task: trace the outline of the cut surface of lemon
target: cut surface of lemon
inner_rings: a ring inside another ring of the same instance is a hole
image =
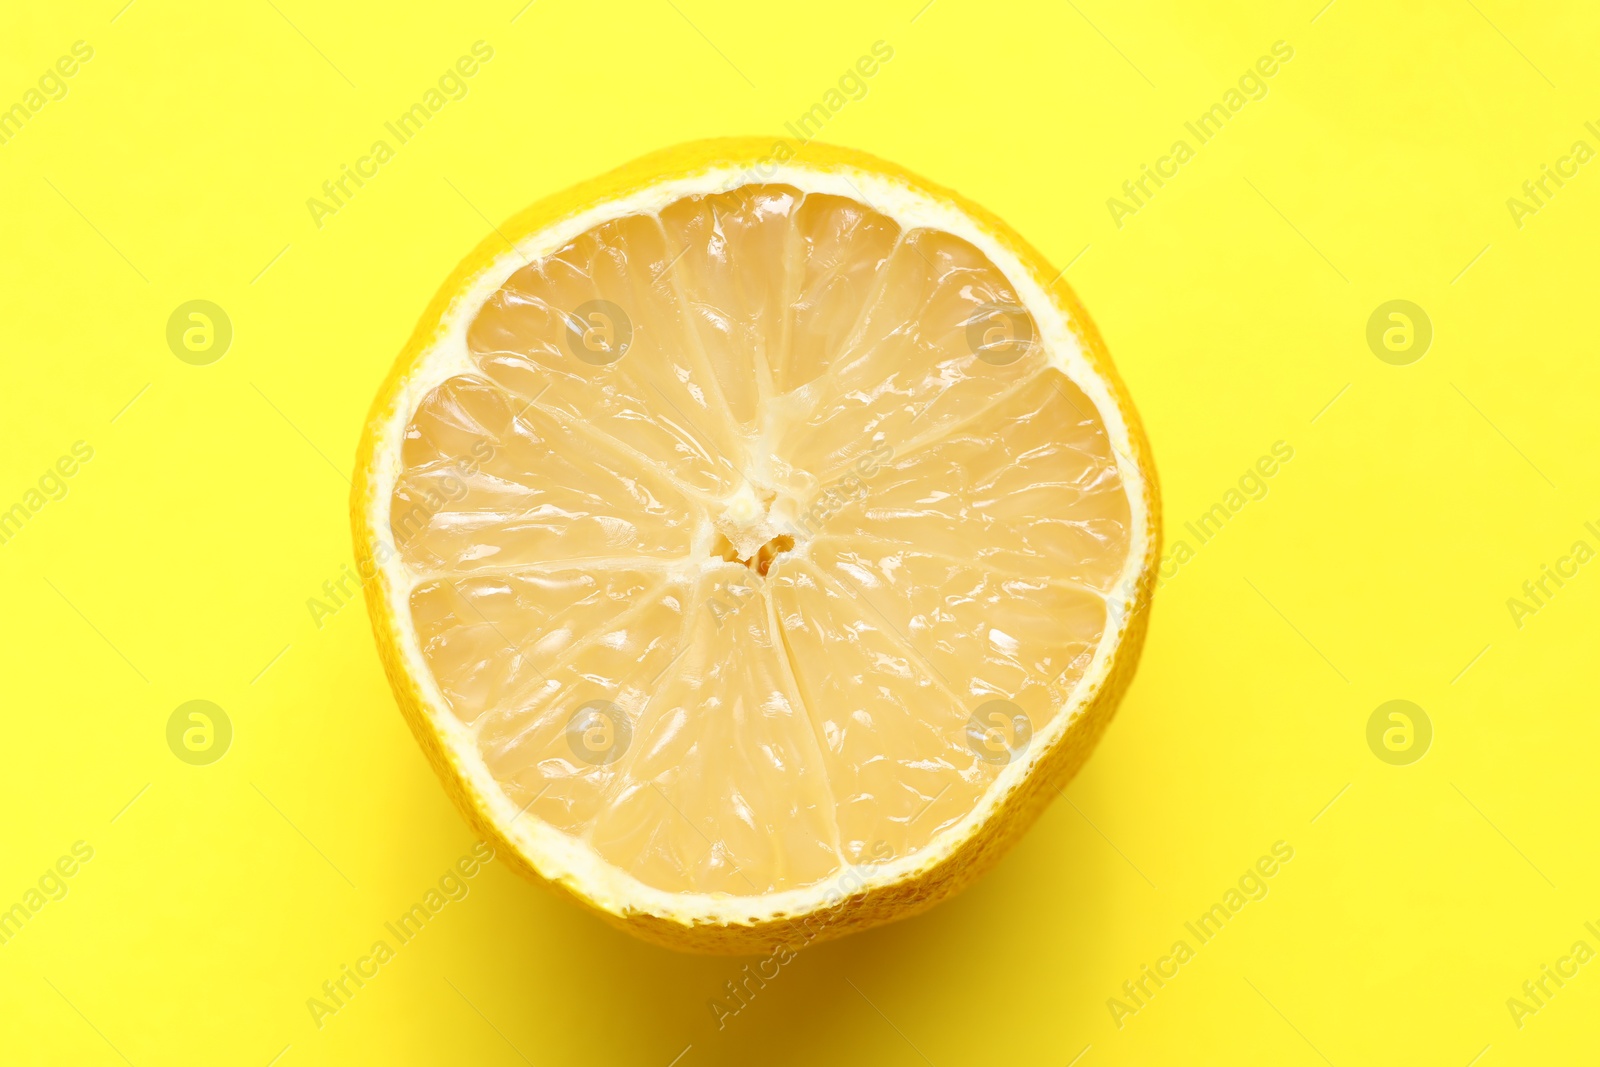
[[[883,162],[841,149],[737,140],[695,144],[654,156],[540,204],[500,229],[446,282],[379,395],[362,442],[352,506],[356,543],[378,645],[402,709],[458,804],[521,870],[557,885],[625,929],[679,948],[755,952],[803,928],[809,941],[910,914],[957,889],[1000,854],[1091,750],[1137,661],[1158,547],[1153,466],[1134,412],[1087,317],[1049,264],[992,215]]]

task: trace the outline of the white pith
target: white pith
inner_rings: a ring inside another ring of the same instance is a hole
[[[953,204],[881,175],[849,168],[821,170],[785,163],[769,166],[759,182],[735,165],[715,167],[601,203],[527,236],[470,280],[449,307],[433,339],[394,388],[378,426],[363,535],[377,569],[373,579],[397,631],[397,650],[405,671],[421,693],[428,724],[443,741],[480,808],[543,877],[564,884],[599,907],[615,914],[646,913],[692,924],[749,924],[813,912],[839,897],[903,881],[940,863],[976,832],[1054,746],[1105,681],[1130,623],[1128,605],[1139,585],[1151,534],[1145,476],[1137,463],[1126,417],[1110,388],[1082,352],[1066,311],[1048,293],[1049,279],[1037,278],[1004,243]],[[409,599],[417,580],[390,541],[390,505],[399,474],[402,437],[419,403],[442,382],[456,375],[481,373],[467,351],[467,329],[475,314],[518,268],[553,253],[583,233],[616,217],[655,212],[686,196],[724,191],[745,184],[787,184],[807,193],[831,194],[864,203],[908,229],[928,228],[948,232],[973,244],[1004,274],[1032,316],[1049,363],[1073,381],[1094,404],[1114,450],[1130,515],[1130,537],[1120,579],[1107,596],[1107,621],[1090,666],[1024,756],[1002,770],[970,811],[917,852],[888,862],[845,868],[819,884],[757,896],[671,892],[649,886],[601,858],[591,846],[519,810],[494,778],[478,750],[474,731],[455,717],[426,664],[412,621]]]

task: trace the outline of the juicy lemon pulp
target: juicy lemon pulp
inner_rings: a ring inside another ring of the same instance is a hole
[[[1002,273],[973,245],[935,229],[906,229],[859,201],[774,185],[750,185],[606,222],[511,276],[468,326],[471,371],[446,380],[420,402],[408,427],[390,510],[393,540],[416,583],[409,606],[426,662],[455,716],[472,730],[488,768],[517,808],[578,839],[646,885],[671,892],[765,894],[821,883],[845,867],[913,855],[972,809],[997,775],[1064,706],[1106,629],[1106,599],[1125,567],[1131,533],[1128,497],[1097,409],[1036,343],[1037,330]]]

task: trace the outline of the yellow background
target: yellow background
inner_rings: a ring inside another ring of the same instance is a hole
[[[955,0],[787,5],[782,13],[720,0],[353,5],[100,0],[8,12],[0,39],[0,102],[9,105],[80,38],[96,53],[0,153],[4,223],[0,507],[10,507],[79,439],[96,454],[0,553],[5,714],[0,763],[0,908],[12,904],[78,839],[95,855],[0,953],[0,1061],[33,1064],[629,1063],[1004,1063],[1543,1064],[1591,1057],[1600,1031],[1600,963],[1591,962],[1519,1029],[1505,1003],[1600,920],[1594,704],[1600,564],[1591,563],[1518,629],[1505,603],[1600,520],[1593,316],[1600,163],[1590,163],[1519,229],[1505,202],[1600,120],[1592,9],[1488,0],[1243,4],[983,3]],[[1142,668],[1099,752],[1010,857],[969,892],[918,919],[805,951],[719,1032],[707,1005],[744,961],[679,956],[629,939],[494,864],[319,1031],[305,1004],[472,845],[393,706],[359,601],[316,626],[305,604],[351,560],[345,482],[369,400],[433,290],[492,224],[547,194],[676,141],[729,134],[779,134],[880,39],[895,53],[821,136],[889,158],[996,211],[1063,267],[1097,321],[1145,419],[1160,469],[1170,540],[1281,439],[1295,458],[1159,591]],[[317,229],[305,203],[480,38],[495,57],[344,209]],[[1106,1005],[1279,839],[1296,852],[1255,901],[1120,1030]],[[1295,57],[1144,209],[1117,228],[1105,203],[1281,39]],[[236,734],[220,763],[186,766],[165,744],[168,715],[192,698],[224,707]],[[234,323],[232,350],[209,367],[180,363],[163,336],[174,307],[214,300]],[[1425,708],[1436,736],[1419,763],[1387,766],[1366,746],[1367,717],[1391,698]],[[1374,308],[1403,297],[1427,310],[1436,338],[1416,364],[1381,363],[1364,338]]]

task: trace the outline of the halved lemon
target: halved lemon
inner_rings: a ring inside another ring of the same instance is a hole
[[[694,144],[653,156],[538,204],[499,229],[443,284],[379,394],[362,441],[352,502],[355,540],[378,646],[402,711],[456,802],[508,861],[638,935],[681,949],[751,953],[839,934],[912,914],[951,894],[997,858],[1091,751],[1135,668],[1159,551],[1155,475],[1136,415],[1088,318],[1052,265],[988,212],[879,160],[839,148],[741,139]]]

